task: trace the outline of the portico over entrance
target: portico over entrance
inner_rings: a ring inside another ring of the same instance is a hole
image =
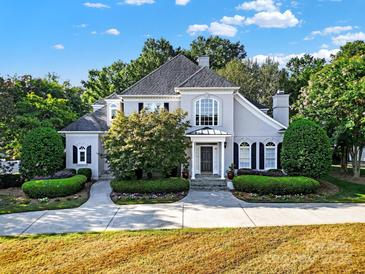
[[[225,150],[226,138],[231,137],[230,134],[221,130],[220,130],[207,127],[195,130],[190,132],[185,135],[191,139],[192,144],[191,151],[191,179],[194,180],[197,174],[204,175],[219,175],[221,179],[225,179]]]

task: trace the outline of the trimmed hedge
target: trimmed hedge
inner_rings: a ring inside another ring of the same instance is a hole
[[[3,189],[13,187],[20,187],[23,185],[24,181],[24,179],[22,175],[18,174],[3,174],[1,175],[0,176],[0,189]]]
[[[243,169],[238,169],[237,174],[237,176],[244,175],[259,175],[263,176],[280,177],[286,176],[288,175],[284,174],[282,170],[276,169],[272,169],[264,171],[257,170],[251,169],[241,168]]]
[[[139,193],[143,194],[156,193],[169,193],[180,192],[189,190],[189,181],[185,179],[181,178],[167,178],[163,179],[143,180],[124,180],[120,181],[116,180],[112,181],[111,186],[114,192],[121,193]]]
[[[22,189],[30,198],[46,198],[44,197],[51,198],[62,197],[74,194],[82,190],[84,187],[87,180],[86,176],[82,175],[78,175],[68,178],[61,179],[39,180],[35,180],[29,181],[23,184]]]
[[[244,175],[242,176],[238,176],[233,179],[233,183],[236,190],[239,191],[251,193],[256,193],[264,195],[269,194],[279,195],[300,194],[308,194],[313,193],[319,188],[320,184],[319,182],[311,178],[305,177],[274,177],[251,175]]]
[[[86,176],[88,181],[90,182],[92,177],[92,170],[89,168],[81,168],[79,169],[78,169],[77,173],[78,175],[82,175]]]
[[[297,175],[310,177],[314,178],[318,178],[327,174],[331,166],[332,158],[332,151],[329,138],[324,130],[319,125],[312,121],[305,119],[299,119],[290,124],[290,125],[286,131],[284,137],[281,156],[282,167],[288,175],[292,175],[297,176]]]

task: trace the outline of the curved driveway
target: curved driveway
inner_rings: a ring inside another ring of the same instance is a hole
[[[185,228],[242,227],[295,225],[324,224],[359,222],[365,222],[365,204],[283,204],[261,203],[247,203],[237,199],[228,191],[210,192],[190,191],[187,197],[178,202],[170,204],[140,205],[127,205],[119,206],[114,204],[110,198],[111,189],[108,181],[99,181],[92,186],[90,199],[79,208],[72,209],[54,210],[0,215],[0,235],[16,235],[46,233],[59,233],[80,232],[124,230]]]

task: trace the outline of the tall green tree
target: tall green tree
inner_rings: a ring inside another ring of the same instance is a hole
[[[211,68],[217,70],[223,68],[226,64],[235,59],[241,59],[245,58],[247,54],[243,45],[239,42],[234,43],[227,39],[224,39],[218,36],[211,36],[207,38],[202,36],[198,36],[190,45],[190,50],[188,54],[193,60],[196,60],[199,56],[206,55],[210,56]]]
[[[166,39],[162,38],[158,40],[149,37],[145,42],[141,53],[139,57],[128,64],[121,61],[117,61],[110,65],[99,70],[89,70],[88,81],[81,81],[85,89],[86,89],[82,97],[85,101],[91,104],[98,100],[107,96],[115,92],[120,93],[125,89],[133,84],[154,70],[165,62],[171,57],[175,56],[175,51],[172,45]]]
[[[335,144],[346,141],[352,160],[354,174],[355,178],[360,176],[360,163],[361,155],[365,142],[365,55],[360,52],[360,54],[351,56],[341,53],[335,58],[331,64],[326,65],[318,72],[312,76],[308,87],[303,90],[298,101],[298,109],[300,114],[315,120],[323,126],[331,134]],[[352,45],[346,45],[345,49],[350,48]],[[344,140],[344,136],[349,137]]]
[[[289,75],[288,81],[286,87],[286,92],[290,94],[290,101],[292,104],[296,102],[300,93],[301,89],[307,87],[311,76],[317,72],[322,69],[325,64],[325,59],[321,58],[316,58],[308,54],[303,55],[305,56],[299,57],[295,57],[289,60],[289,62],[285,65]]]
[[[69,82],[60,83],[57,76],[51,74],[44,78],[34,78],[30,75],[8,78],[0,78],[0,110],[2,114],[0,118],[0,151],[10,158],[19,158],[20,154],[22,138],[31,129],[41,126],[51,127],[59,130],[85,113],[89,110],[89,106],[81,101],[82,88],[72,87]]]
[[[279,68],[279,64],[268,57],[264,63],[260,65],[255,61],[248,59],[241,60],[237,59],[231,61],[222,69],[218,71],[219,74],[231,81],[240,87],[240,93],[249,99],[259,102],[270,107],[272,106],[272,97],[278,90],[283,89],[286,81],[286,74],[284,70]]]

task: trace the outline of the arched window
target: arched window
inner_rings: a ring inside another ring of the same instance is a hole
[[[239,168],[251,168],[251,163],[250,154],[251,156],[250,149],[250,145],[246,142],[242,142],[240,146],[239,161]]]
[[[219,112],[218,101],[214,99],[210,99],[203,98],[198,100],[195,103],[195,108],[196,126],[201,126],[205,125],[209,126],[217,126],[219,122],[218,120],[219,115],[218,114]]]
[[[80,146],[78,149],[79,155],[79,164],[86,164],[86,148],[84,146]]]
[[[272,142],[268,142],[265,147],[265,169],[275,169],[276,167],[276,145]]]
[[[110,115],[111,119],[114,119],[116,117],[118,109],[116,104],[111,104],[110,107]]]

